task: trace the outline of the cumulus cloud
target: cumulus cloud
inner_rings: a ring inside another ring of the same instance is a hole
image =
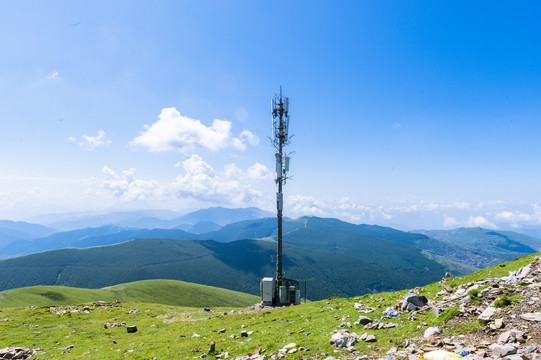
[[[495,215],[495,219],[501,221],[512,223],[514,223],[529,222],[533,220],[534,216],[518,211],[502,211]]]
[[[326,205],[312,196],[295,195],[287,197],[287,201],[288,205],[292,207],[291,211],[296,214],[308,215],[317,216],[323,216],[325,213]]]
[[[449,216],[444,216],[444,221],[443,223],[444,227],[449,228],[455,228],[460,227],[460,223],[458,222],[456,218]]]
[[[195,153],[180,162],[181,172],[176,178],[168,182],[159,182],[155,180],[138,179],[133,168],[118,173],[106,166],[101,170],[104,177],[101,187],[109,191],[115,198],[128,201],[139,200],[166,201],[187,199],[196,200],[202,203],[213,204],[225,206],[256,206],[265,207],[269,202],[267,195],[254,187],[256,181],[271,179],[269,170],[263,165],[257,163],[244,170],[233,163],[225,165],[222,170],[216,170],[200,156]]]
[[[82,135],[81,139],[78,143],[78,145],[87,149],[88,150],[92,150],[97,147],[108,146],[111,142],[110,140],[106,139],[106,135],[104,131],[99,130],[97,136],[91,136],[84,134]],[[67,141],[76,142],[78,140],[74,137],[68,137]]]
[[[229,164],[224,167],[224,171],[218,173],[198,155],[194,154],[182,162],[182,167],[185,173],[178,175],[171,187],[175,195],[179,197],[189,197],[202,200],[234,205],[257,204],[261,204],[261,200],[264,195],[259,191],[255,190],[246,179],[256,179],[251,175],[259,176],[266,171],[268,174],[268,168],[261,169],[260,164],[256,164],[244,172],[234,164]]]
[[[122,172],[121,174],[118,174],[110,168],[105,165],[102,171],[106,178],[102,183],[102,187],[112,192],[113,196],[117,198],[130,201],[135,200],[145,200],[158,198],[162,195],[162,191],[155,180],[150,180],[150,181],[138,179],[135,176],[136,168],[131,168]]]
[[[478,227],[495,229],[498,227],[482,216],[470,216],[468,219],[467,226],[470,227]]]
[[[255,163],[255,164],[248,168],[246,172],[246,174],[247,178],[252,179],[257,179],[261,180],[266,179],[270,179],[274,178],[272,173],[266,166],[259,163]]]
[[[215,151],[230,147],[240,150],[245,150],[247,143],[251,145],[257,145],[258,141],[257,137],[247,130],[244,130],[239,137],[233,137],[231,130],[232,125],[230,121],[215,119],[211,125],[207,126],[203,124],[198,120],[181,115],[177,109],[173,108],[163,108],[159,116],[159,120],[151,125],[146,125],[144,131],[129,144],[135,148],[139,146],[146,147],[149,151],[156,152],[169,151],[176,150],[182,152],[186,152],[191,151],[197,148],[202,148]]]

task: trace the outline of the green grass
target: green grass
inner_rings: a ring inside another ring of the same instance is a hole
[[[0,293],[0,306],[44,306],[78,304],[92,302],[100,300],[107,301],[125,301],[151,303],[191,307],[218,306],[245,307],[260,301],[258,296],[213,287],[173,280],[144,280],[100,289],[87,289],[58,286],[37,286],[8,290]]]
[[[342,322],[351,322],[350,332],[374,334],[378,338],[376,343],[359,342],[354,345],[360,354],[381,356],[392,347],[399,346],[406,338],[421,337],[428,326],[439,326],[447,336],[477,331],[480,326],[476,319],[470,322],[454,321],[457,312],[449,311],[447,316],[437,318],[429,311],[418,313],[415,320],[409,321],[407,312],[394,319],[382,319],[382,312],[388,307],[400,303],[407,290],[399,292],[372,294],[349,298],[335,297],[302,305],[252,313],[230,313],[231,308],[212,308],[213,312],[206,312],[201,309],[143,303],[111,303],[100,306],[90,303],[86,313],[82,304],[64,309],[65,313],[55,314],[47,307],[0,307],[0,320],[0,343],[4,346],[40,347],[45,352],[39,355],[39,359],[153,359],[174,359],[197,358],[208,350],[210,342],[215,341],[217,351],[228,351],[231,358],[244,355],[260,347],[266,355],[292,342],[310,350],[287,355],[287,359],[323,358],[330,356],[343,359],[350,354],[345,350],[338,350],[329,344],[329,340]],[[534,256],[528,256],[498,267],[479,271],[466,277],[455,279],[447,283],[456,288],[460,284],[488,277],[500,277],[532,261]],[[353,324],[361,314],[353,308],[356,302],[372,307],[374,311],[366,315],[373,319],[396,323],[398,327],[382,330],[364,330],[362,326]],[[420,293],[431,299],[442,289],[440,283],[434,283],[421,288]],[[104,328],[106,322],[123,322],[128,325],[136,325],[139,331],[129,335],[124,327]],[[253,331],[249,338],[239,337],[242,330]],[[218,334],[219,329],[226,329],[226,333]],[[138,313],[128,313],[134,309],[138,309]],[[233,340],[229,337],[233,334],[237,335]]]

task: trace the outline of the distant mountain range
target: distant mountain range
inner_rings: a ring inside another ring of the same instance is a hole
[[[34,224],[18,221],[18,222],[6,220],[0,220],[0,247],[4,246],[17,241],[21,241],[35,239],[35,238],[48,236],[56,232],[56,230],[42,225]]]
[[[212,208],[198,210],[181,216],[177,213],[165,210],[149,210],[123,211],[100,213],[74,213],[38,216],[28,220],[36,223],[43,224],[61,231],[65,231],[93,227],[99,227],[107,225],[116,225],[121,227],[145,229],[162,228],[168,229],[173,228],[177,228],[188,231],[197,232],[194,227],[199,223],[212,223],[211,228],[203,227],[201,232],[216,230],[216,225],[221,226],[235,222],[273,216],[272,213],[253,207],[232,209],[220,207],[210,207]]]
[[[69,228],[78,224],[100,224],[67,231],[57,231],[50,227],[22,222],[0,221],[0,257],[19,257],[0,261],[0,290],[23,286],[42,285],[61,285],[85,287],[101,287],[126,282],[157,278],[182,280],[256,294],[260,278],[274,275],[276,266],[269,261],[276,253],[276,218],[257,208],[229,209],[217,207],[180,215],[164,211],[165,218],[153,217],[161,212],[117,212],[109,214],[74,214],[47,217],[48,225]],[[393,290],[407,287],[411,284],[438,280],[447,270],[456,276],[541,250],[541,240],[511,231],[497,231],[478,228],[463,228],[452,230],[422,230],[407,232],[375,225],[356,225],[335,219],[312,217],[303,217],[296,219],[284,219],[284,268],[289,276],[306,281],[311,299],[318,299],[328,296],[353,296],[367,292]]]
[[[207,240],[138,239],[114,245],[80,249],[67,249],[48,251],[0,261],[0,290],[37,285],[60,285],[78,287],[97,288],[146,279],[173,279],[214,286],[258,295],[260,279],[265,276],[274,276],[276,270],[271,258],[276,252],[276,242],[256,240],[243,240],[225,243]],[[441,279],[445,270],[440,264],[424,257],[419,250],[410,247],[402,254],[398,253],[387,260],[364,258],[364,254],[348,255],[291,246],[285,246],[283,261],[286,277],[299,279],[303,288],[305,283],[308,298],[314,300],[335,296],[351,296],[411,287]]]

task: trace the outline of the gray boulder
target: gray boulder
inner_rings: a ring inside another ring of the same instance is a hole
[[[428,304],[428,299],[424,296],[419,295],[412,292],[408,292],[410,293],[406,294],[402,303],[401,308],[403,310],[408,310],[413,311],[425,306]]]

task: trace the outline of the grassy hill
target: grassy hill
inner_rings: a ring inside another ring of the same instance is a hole
[[[275,275],[275,264],[269,260],[276,253],[275,242],[268,241],[246,240],[224,243],[205,241],[154,239],[139,239],[120,244],[84,249],[67,249],[48,251],[0,261],[0,290],[37,285],[59,285],[90,288],[100,288],[116,284],[148,279],[173,279],[213,286],[254,294],[259,294],[259,283],[262,277]],[[413,251],[402,254],[405,258],[401,261],[380,263],[360,254],[353,256],[311,249],[288,246],[284,248],[283,265],[286,277],[299,279],[306,282],[308,298],[313,300],[333,296],[350,296],[372,292],[393,290],[431,282],[442,277],[445,271],[442,266]]]
[[[150,303],[190,307],[220,306],[225,307],[245,307],[260,301],[259,297],[252,295],[219,288],[173,280],[144,280],[98,289],[88,289],[60,286],[38,286],[19,288],[5,291],[0,294],[0,307],[9,306],[55,306],[102,301],[118,301]]]
[[[198,358],[208,351],[210,342],[215,342],[217,353],[229,352],[229,359],[259,350],[270,358],[271,354],[287,344],[294,343],[299,351],[286,355],[286,359],[321,359],[331,356],[338,358],[354,358],[363,355],[383,358],[392,347],[402,349],[413,344],[406,339],[420,339],[428,327],[437,326],[441,328],[445,337],[459,338],[462,343],[472,334],[487,335],[475,316],[458,315],[455,322],[450,316],[435,317],[431,311],[424,311],[413,314],[403,313],[399,318],[383,319],[382,314],[386,308],[402,301],[407,289],[399,292],[370,294],[359,297],[345,298],[335,297],[298,306],[290,306],[274,310],[256,311],[249,309],[213,308],[211,313],[199,309],[144,303],[73,304],[69,307],[62,308],[65,312],[54,313],[47,307],[1,307],[0,342],[5,346],[17,346],[42,349],[39,359],[117,359],[121,358],[144,359]],[[535,256],[528,256],[511,262],[480,271],[463,278],[457,278],[447,283],[455,290],[461,285],[472,281],[502,276],[531,262]],[[377,341],[373,343],[358,341],[354,344],[356,352],[352,353],[345,349],[338,349],[330,345],[329,338],[346,322],[351,322],[351,328],[345,327],[348,331],[360,334],[365,333],[376,336]],[[361,314],[384,323],[395,323],[396,327],[385,329],[363,329],[363,325],[353,324]],[[442,288],[438,282],[417,289],[432,301]],[[137,333],[128,333],[124,327],[103,327],[108,322],[123,322],[137,326]],[[354,303],[359,303],[374,310],[367,314],[355,310]],[[416,351],[432,346],[428,339],[415,347]],[[511,321],[511,308],[507,308],[497,316],[507,316],[506,321]],[[511,285],[509,290],[516,288],[518,295],[524,288],[520,285]],[[239,337],[242,330],[250,332],[249,337]],[[519,295],[512,303],[523,303]],[[87,312],[82,311],[84,305],[88,306]],[[139,312],[129,312],[136,308]]]

